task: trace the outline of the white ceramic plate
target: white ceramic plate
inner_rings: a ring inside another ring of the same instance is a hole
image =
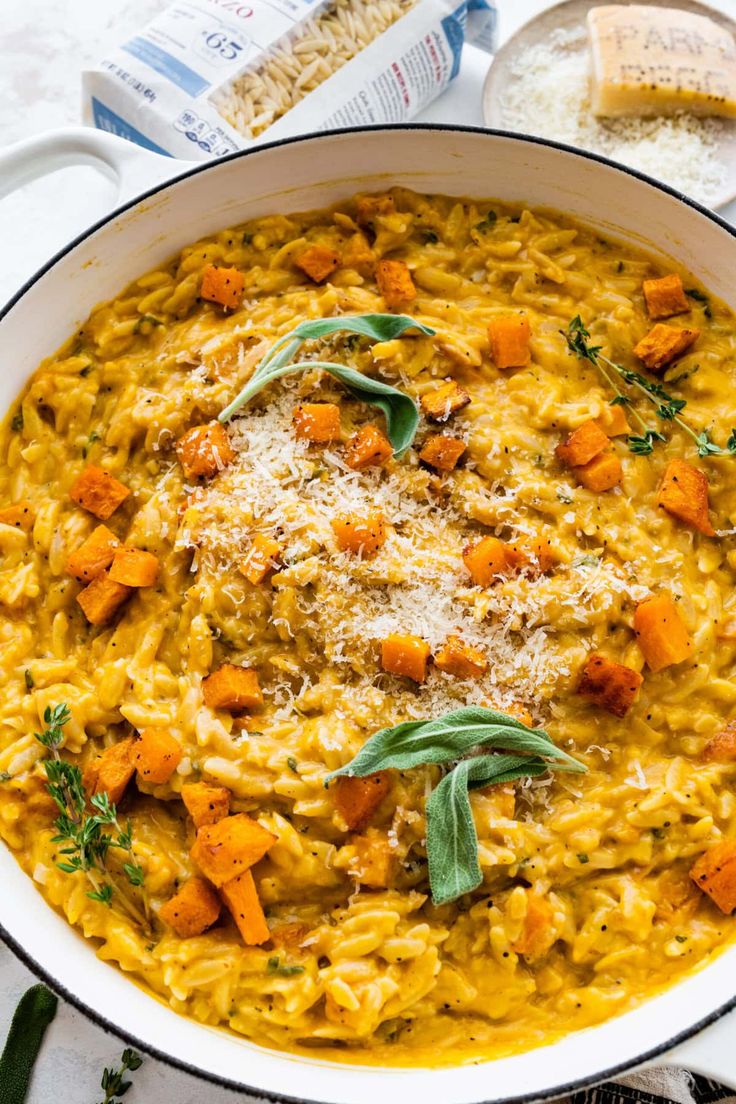
[[[587,14],[593,8],[612,1],[620,4],[645,3],[649,6],[674,7],[709,17],[726,28],[736,37],[736,22],[725,14],[695,0],[565,0],[528,21],[498,50],[488,71],[483,90],[482,105],[485,124],[492,128],[513,130],[503,109],[503,99],[509,88],[518,78],[515,74],[515,67],[529,49],[546,41],[554,31],[584,31]],[[718,209],[736,198],[736,120],[723,119],[723,133],[717,155],[727,168],[723,186],[710,201],[712,208]],[[540,128],[531,132],[547,138],[560,138],[544,127],[544,121],[540,119]],[[608,151],[591,147],[593,152],[609,156]]]

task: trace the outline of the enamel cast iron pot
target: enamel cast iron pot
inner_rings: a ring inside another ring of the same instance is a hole
[[[538,139],[463,128],[402,126],[332,132],[260,147],[208,164],[189,165],[152,154],[113,136],[86,129],[62,131],[26,141],[0,154],[0,196],[43,173],[74,163],[91,163],[118,180],[121,206],[60,253],[19,292],[0,316],[0,411],[6,411],[41,359],[54,352],[97,303],[116,296],[130,281],[201,237],[261,215],[325,207],[358,191],[380,190],[396,183],[418,191],[525,202],[573,214],[606,233],[678,259],[714,293],[735,308],[736,232],[718,217],[659,184],[598,158]],[[687,1067],[736,1086],[736,1018],[728,1013],[736,1003],[736,944],[708,966],[632,1012],[523,1055],[455,1068],[390,1069],[352,1066],[268,1051],[230,1034],[183,1019],[103,961],[44,901],[7,849],[0,846],[0,930],[11,947],[49,985],[100,1024],[161,1059],[210,1080],[263,1097],[334,1104],[404,1104],[409,1099],[441,1104],[531,1100],[551,1097],[646,1064],[669,1063]]]

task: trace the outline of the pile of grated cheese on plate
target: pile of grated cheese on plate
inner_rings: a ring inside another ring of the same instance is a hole
[[[506,129],[533,134],[596,152],[656,178],[708,205],[713,203],[725,184],[727,169],[719,157],[719,146],[724,133],[724,122],[714,118],[700,118],[684,113],[670,117],[597,119],[592,112],[590,93],[590,64],[586,29],[583,25],[577,29],[558,29],[545,41],[529,48],[510,68],[514,78],[501,100],[502,121]]]

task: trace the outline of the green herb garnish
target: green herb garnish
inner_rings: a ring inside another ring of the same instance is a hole
[[[584,865],[589,863],[589,856],[585,853],[578,853],[577,858],[580,864]]]
[[[10,423],[12,431],[17,432],[23,429],[24,423],[24,418],[22,409],[19,409],[13,416]]]
[[[35,685],[32,673],[29,669],[24,669],[24,678],[26,690],[30,692],[34,688],[34,684]]]
[[[646,397],[656,408],[656,414],[660,419],[677,423],[695,442],[699,456],[722,455],[728,450],[721,448],[711,441],[707,431],[696,432],[680,415],[686,404],[685,400],[673,398],[659,383],[649,380],[640,373],[626,369],[612,361],[601,352],[602,347],[589,344],[590,335],[580,317],[576,316],[561,333],[565,339],[569,350],[580,358],[588,361],[597,368],[605,380],[616,394],[613,403],[628,406],[641,429],[641,433],[628,436],[627,443],[634,454],[647,455],[653,451],[655,442],[667,439],[655,428],[650,426],[631,404],[631,399],[620,391],[617,380],[630,384]]]
[[[101,1086],[105,1094],[104,1100],[100,1104],[119,1104],[120,1099],[124,1096],[131,1086],[131,1082],[123,1079],[127,1072],[134,1072],[139,1069],[144,1059],[133,1050],[127,1048],[122,1052],[120,1068],[105,1068],[101,1080]]]
[[[712,310],[710,306],[710,302],[708,296],[695,287],[690,289],[685,289],[685,294],[697,302],[703,304],[703,312],[706,318],[711,319],[712,317]]]
[[[33,1070],[46,1030],[57,1012],[58,999],[45,985],[37,984],[28,989],[21,998],[15,1011],[0,1062],[0,1084],[3,1104],[24,1104],[26,1099]]]
[[[289,965],[287,964],[281,965],[278,957],[275,956],[268,959],[267,964],[267,974],[285,977],[289,977],[296,976],[304,972],[305,967],[298,965]]]
[[[586,554],[573,561],[572,566],[575,567],[598,567],[601,561],[595,554]]]
[[[370,738],[355,758],[345,766],[327,776],[325,784],[340,776],[363,777],[382,769],[406,770],[428,764],[453,764],[427,801],[427,851],[432,898],[435,904],[447,903],[477,888],[482,879],[478,856],[478,843],[469,800],[469,789],[540,775],[550,770],[584,772],[587,768],[554,744],[545,731],[530,728],[506,714],[481,707],[466,707],[431,720],[410,721],[380,731]],[[519,754],[474,755],[468,758],[462,756],[481,748],[498,749]]]
[[[51,758],[44,760],[48,791],[60,811],[54,823],[56,834],[51,840],[56,844],[64,844],[58,851],[64,858],[55,865],[65,873],[83,872],[93,888],[87,894],[91,899],[110,906],[115,894],[126,911],[137,923],[148,923],[120,885],[113,884],[113,876],[107,867],[107,856],[111,848],[120,849],[128,855],[122,866],[128,882],[133,887],[143,887],[144,873],[134,854],[130,821],[121,829],[116,809],[104,792],[88,799],[94,813],[87,812],[88,803],[80,768],[61,757],[58,750],[64,738],[64,727],[72,717],[64,702],[53,707],[48,705],[44,713],[45,731],[35,734],[36,739],[51,752]]]
[[[294,757],[288,756],[286,762],[288,767],[293,773],[298,773],[298,766],[297,761]]]
[[[732,428],[730,435],[727,441],[726,446],[729,452],[736,455],[736,428]]]
[[[494,227],[497,220],[497,213],[490,209],[481,221],[474,225],[473,229],[480,233],[485,233]]]
[[[341,382],[355,399],[382,409],[386,419],[387,432],[396,456],[400,457],[412,444],[418,425],[419,417],[416,405],[410,396],[397,389],[343,365],[319,360],[292,362],[292,358],[305,340],[316,340],[338,332],[357,334],[374,341],[393,340],[412,328],[430,337],[435,331],[406,315],[366,314],[360,316],[321,319],[304,322],[278,340],[259,363],[248,383],[219,416],[219,421],[225,423],[246,403],[270,383],[284,375],[317,368],[326,371]]]

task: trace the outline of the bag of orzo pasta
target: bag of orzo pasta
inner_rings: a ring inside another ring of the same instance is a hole
[[[407,121],[444,90],[457,73],[466,33],[485,49],[493,48],[495,28],[495,0],[249,0],[182,0],[169,6],[152,22],[83,75],[85,121],[161,153],[188,159],[210,159],[261,141],[348,125]]]

